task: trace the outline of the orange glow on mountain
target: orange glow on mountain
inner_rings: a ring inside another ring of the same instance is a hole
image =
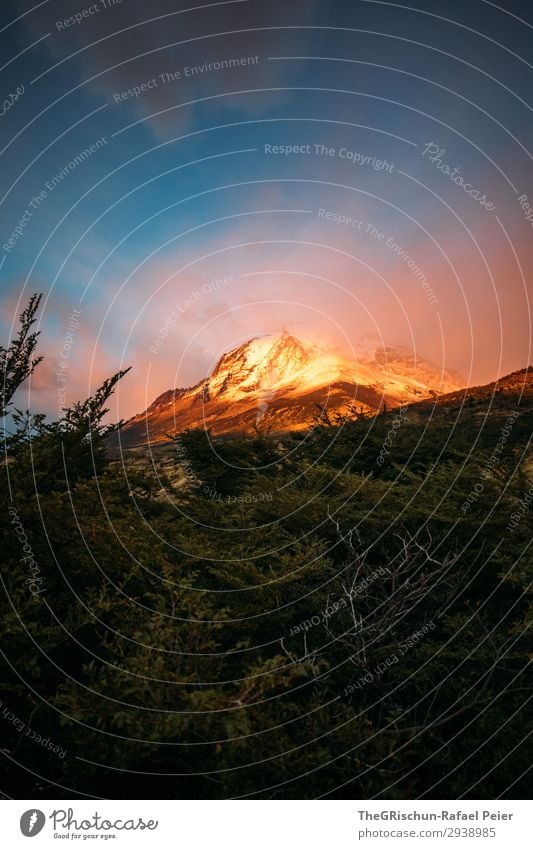
[[[346,416],[353,408],[372,415],[386,406],[390,408],[457,390],[464,384],[458,374],[440,369],[408,349],[381,346],[376,340],[367,338],[361,342],[358,355],[352,360],[327,347],[281,332],[251,339],[223,354],[208,377],[192,387],[169,390],[158,397],[145,412],[130,419],[121,432],[119,440],[125,446],[165,440],[189,427],[203,427],[216,434],[252,432],[260,427],[277,432],[301,430],[313,426],[320,409],[329,415]]]

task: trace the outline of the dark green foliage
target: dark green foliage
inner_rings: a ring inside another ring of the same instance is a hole
[[[132,472],[106,455],[104,411],[120,373],[102,386],[93,398],[68,410],[60,422],[15,419],[19,431],[9,440],[0,528],[2,539],[3,707],[66,751],[63,758],[32,741],[9,720],[0,717],[1,746],[7,754],[10,792],[23,798],[71,797],[84,794],[122,798],[221,798],[248,795],[270,798],[358,797],[415,798],[519,798],[528,794],[524,776],[531,758],[526,746],[529,650],[525,635],[530,616],[525,594],[531,578],[529,513],[509,531],[510,518],[529,488],[526,449],[533,419],[529,398],[507,397],[493,410],[491,404],[426,413],[410,409],[381,464],[377,461],[396,415],[393,409],[368,420],[359,416],[339,426],[322,421],[312,433],[284,438],[214,440],[203,432],[185,432],[179,439],[198,485],[158,482],[148,459]],[[20,527],[40,572],[39,595],[29,591]],[[490,474],[487,467],[508,413],[520,412]]]
[[[257,469],[269,477],[275,476],[279,457],[273,439],[267,436],[244,440],[214,441],[210,433],[202,430],[188,430],[179,435],[177,443],[182,446],[193,473],[204,486],[203,491],[213,495],[235,495],[242,492],[255,481]]]
[[[0,345],[0,416],[6,415],[10,410],[11,402],[16,391],[42,359],[42,357],[33,358],[39,333],[30,331],[36,320],[35,317],[41,301],[41,295],[34,294],[20,317],[20,327],[17,335],[7,349]]]

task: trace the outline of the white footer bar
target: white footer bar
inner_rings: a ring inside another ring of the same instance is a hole
[[[287,801],[229,801],[133,800],[100,801],[9,800],[0,803],[0,823],[3,847],[27,846],[41,847],[69,845],[132,847],[231,849],[319,849],[354,847],[361,849],[423,849],[427,847],[485,847],[489,849],[529,849],[533,846],[533,806],[528,801],[361,801],[357,800]]]

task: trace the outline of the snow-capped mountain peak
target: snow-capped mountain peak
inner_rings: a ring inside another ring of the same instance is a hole
[[[127,422],[121,433],[122,444],[136,444],[162,440],[189,427],[206,427],[215,433],[252,432],[260,426],[279,431],[301,430],[313,425],[319,408],[342,416],[355,407],[372,415],[386,404],[388,408],[457,390],[464,384],[456,373],[440,369],[409,349],[382,345],[379,340],[364,339],[351,359],[334,350],[283,332],[254,337],[221,354],[209,376],[192,388],[169,390],[158,397],[146,411]]]

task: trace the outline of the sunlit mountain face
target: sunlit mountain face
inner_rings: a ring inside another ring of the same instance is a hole
[[[251,339],[223,354],[209,376],[192,387],[170,389],[155,399],[145,412],[130,419],[120,433],[119,442],[125,447],[166,440],[187,428],[206,428],[215,435],[263,432],[286,432],[306,429],[314,425],[320,416],[336,422],[355,413],[375,414],[381,410],[455,391],[465,385],[457,373],[440,369],[407,348],[386,346],[371,338],[363,339],[352,360],[322,345],[282,332]]]

